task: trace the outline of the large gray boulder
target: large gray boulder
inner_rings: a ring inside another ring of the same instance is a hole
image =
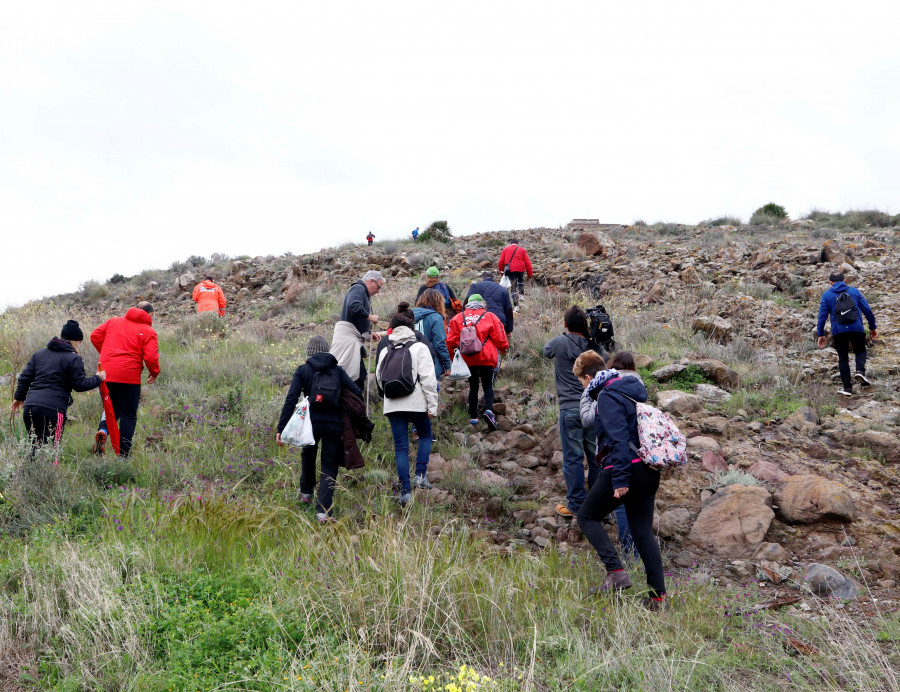
[[[860,589],[858,584],[853,580],[830,566],[818,563],[813,563],[808,566],[803,575],[803,580],[813,593],[822,597],[831,597],[841,599],[854,599],[859,593]]]

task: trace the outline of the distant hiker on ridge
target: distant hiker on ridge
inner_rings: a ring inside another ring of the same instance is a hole
[[[226,299],[220,286],[214,282],[211,275],[207,275],[202,283],[197,284],[193,290],[192,297],[197,304],[196,309],[197,313],[217,311],[219,316],[225,316]]]
[[[417,226],[412,232],[412,237],[414,241],[417,240],[419,234],[419,230]]]
[[[519,245],[517,240],[513,240],[501,253],[498,263],[498,270],[509,277],[512,284],[511,288],[513,305],[518,309],[519,297],[524,295],[524,276],[526,272],[530,280],[533,276],[533,270],[531,261],[525,248]]]
[[[371,312],[370,297],[378,293],[385,282],[385,278],[377,270],[372,270],[352,284],[345,297],[339,319],[335,326],[331,352],[345,371],[362,391],[367,373],[362,356],[367,335],[371,335],[370,339],[377,342],[381,336],[371,330],[372,325],[378,322],[379,316]]]
[[[142,301],[127,311],[125,316],[110,318],[91,333],[90,340],[100,355],[99,363],[107,373],[107,386],[120,433],[120,456],[129,457],[137,421],[137,414],[140,401],[142,372],[145,364],[149,373],[147,384],[152,384],[160,374],[159,355],[157,335],[152,326],[153,307],[148,301]],[[94,453],[103,454],[108,434],[105,412],[95,436]]]
[[[843,385],[838,393],[847,397],[852,396],[853,380],[851,376],[849,362],[849,351],[851,347],[855,355],[855,377],[863,386],[869,386],[872,382],[865,376],[867,358],[865,330],[862,319],[863,314],[868,322],[870,335],[873,340],[877,337],[875,317],[863,294],[856,288],[844,283],[844,273],[836,272],[828,277],[832,285],[821,297],[817,328],[817,346],[823,350],[827,344],[824,329],[826,320],[830,319],[834,347],[837,352],[840,377]]]
[[[375,238],[375,235],[370,231],[366,237],[367,242],[368,246],[372,246]]]
[[[45,348],[35,353],[19,376],[11,408],[13,414],[23,407],[23,420],[31,440],[33,457],[38,446],[52,440],[56,444],[60,443],[66,420],[67,409],[73,402],[71,391],[83,392],[99,387],[102,381],[106,379],[106,373],[102,371],[91,377],[86,376],[83,361],[79,353],[84,336],[77,321],[68,320],[62,328],[60,338],[53,337]]]

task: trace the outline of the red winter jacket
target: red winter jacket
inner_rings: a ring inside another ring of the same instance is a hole
[[[192,298],[197,304],[196,311],[197,313],[213,311],[218,311],[219,316],[225,316],[226,299],[220,286],[209,280],[204,280],[193,288]]]
[[[141,309],[132,306],[123,317],[111,318],[94,330],[90,336],[91,342],[100,354],[99,360],[107,375],[107,382],[130,384],[140,384],[143,369],[145,362],[150,375],[156,377],[160,373],[157,335],[152,326],[152,315]]]
[[[512,244],[503,249],[498,262],[498,271],[503,272],[511,260],[510,272],[526,272],[530,279],[533,275],[533,270],[531,262],[526,250],[522,247],[516,244]]]
[[[509,344],[504,327],[495,314],[485,310],[471,310],[467,309],[458,314],[450,321],[447,336],[447,345],[449,352],[453,353],[459,346],[462,327],[474,324],[480,315],[485,315],[477,322],[476,331],[478,338],[485,342],[481,352],[474,355],[463,355],[463,359],[468,366],[486,366],[495,367],[499,360],[498,352],[506,353],[509,348]]]

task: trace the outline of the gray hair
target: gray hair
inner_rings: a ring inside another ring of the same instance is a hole
[[[381,272],[375,270],[371,270],[366,272],[362,278],[363,282],[371,281],[375,281],[382,285],[386,281]]]

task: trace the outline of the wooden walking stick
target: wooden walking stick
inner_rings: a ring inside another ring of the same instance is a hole
[[[370,347],[368,350],[368,362],[366,382],[366,415],[368,419],[370,413],[369,409],[370,393],[370,384],[368,373],[371,373],[372,349],[372,343],[375,343],[370,341]]]

